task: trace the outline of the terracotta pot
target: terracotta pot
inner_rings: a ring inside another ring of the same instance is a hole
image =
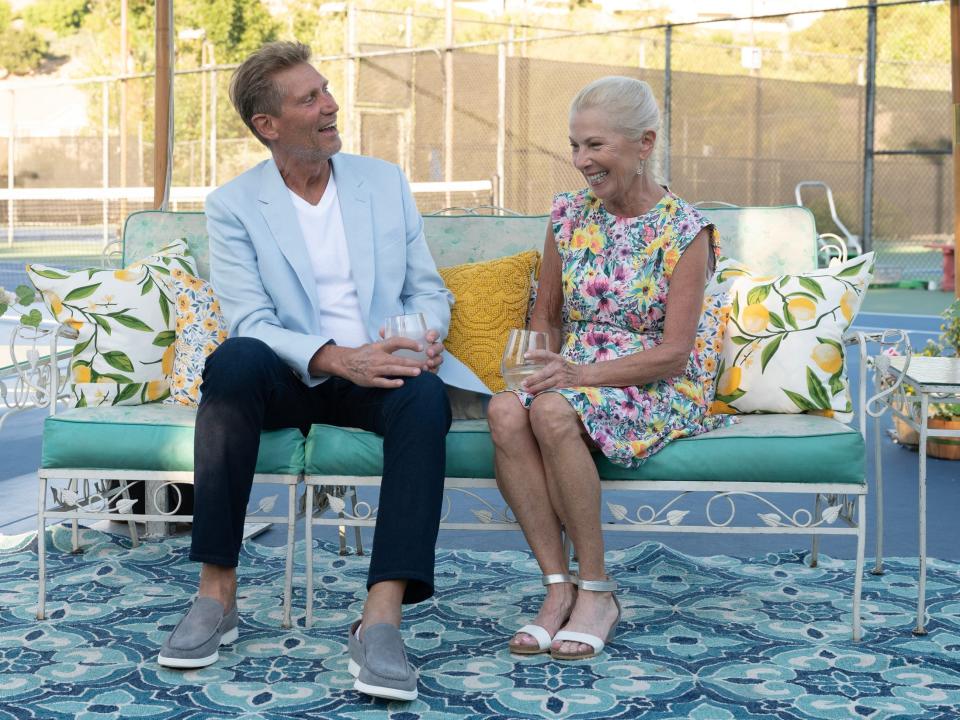
[[[919,446],[919,432],[895,416],[894,421],[898,444],[909,446]]]
[[[927,444],[927,456],[951,460],[956,460],[960,459],[960,437],[954,438],[932,438],[928,437]],[[949,419],[937,417],[932,417],[928,419],[928,428],[933,428],[953,430],[960,430],[960,419]]]
[[[898,444],[902,445],[915,447],[919,445],[919,433],[904,421],[894,416],[893,419]],[[906,414],[906,410],[899,406],[897,409]]]

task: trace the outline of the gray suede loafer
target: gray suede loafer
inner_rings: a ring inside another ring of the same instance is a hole
[[[218,601],[211,598],[197,597],[188,611],[164,642],[158,657],[158,664],[171,668],[190,669],[206,667],[216,662],[219,658],[219,645],[233,643],[238,637],[238,614],[236,605],[224,615],[224,606]]]
[[[417,672],[407,659],[399,629],[387,623],[378,624],[364,630],[362,640],[357,636],[358,622],[350,628],[349,639],[350,659],[348,669],[355,678],[354,689],[370,696],[394,700],[411,701],[417,699]]]

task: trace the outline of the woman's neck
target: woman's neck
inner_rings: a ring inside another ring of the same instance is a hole
[[[664,196],[665,188],[654,181],[646,174],[637,177],[637,182],[632,183],[628,190],[621,197],[613,198],[609,201],[604,201],[604,205],[607,211],[619,217],[637,217],[644,214],[657,205]]]

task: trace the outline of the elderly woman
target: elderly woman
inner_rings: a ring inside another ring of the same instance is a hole
[[[647,83],[626,77],[604,77],[583,88],[570,105],[569,130],[573,164],[588,183],[584,190],[555,196],[547,231],[538,296],[529,327],[549,333],[551,350],[528,352],[528,359],[545,367],[525,380],[521,391],[499,393],[491,399],[488,416],[496,454],[497,483],[521,526],[539,564],[547,591],[540,613],[511,639],[510,650],[521,655],[548,652],[556,659],[577,659],[595,656],[614,635],[620,614],[615,582],[606,576],[600,518],[600,483],[591,452],[597,449],[619,466],[635,467],[674,439],[698,434],[724,424],[724,418],[707,417],[706,372],[694,346],[708,275],[719,252],[719,234],[699,213],[656,181],[652,164],[660,111]],[[562,542],[562,529],[571,537],[579,559],[579,576],[570,576]]]

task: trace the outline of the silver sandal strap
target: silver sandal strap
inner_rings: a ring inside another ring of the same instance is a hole
[[[577,576],[573,575],[558,573],[554,574],[542,575],[542,584],[545,586],[562,583],[570,583],[576,585],[578,582]]]
[[[609,578],[605,580],[587,580],[580,578],[578,583],[580,589],[595,592],[614,592],[617,590],[618,586],[616,581]]]

